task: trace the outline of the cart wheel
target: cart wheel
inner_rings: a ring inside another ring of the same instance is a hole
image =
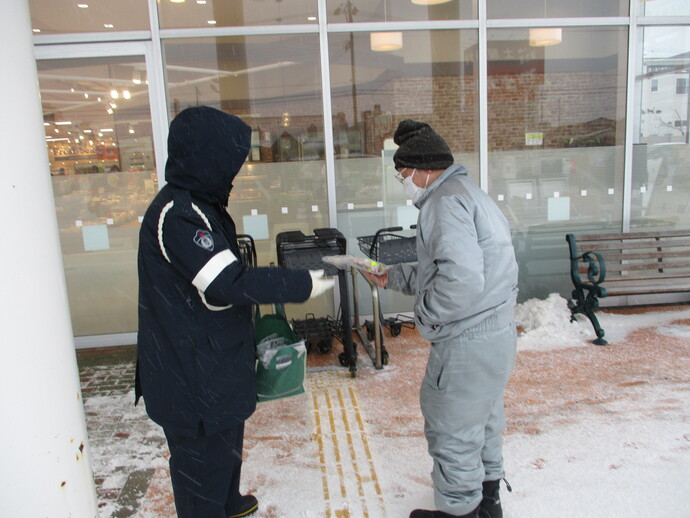
[[[319,341],[317,345],[318,351],[322,354],[326,354],[330,352],[332,348],[332,339],[322,339],[324,340]]]
[[[402,327],[403,326],[399,323],[394,323],[396,324],[391,324],[390,329],[391,335],[394,337],[400,335]]]
[[[310,353],[312,349],[312,345],[310,341],[309,340],[305,340],[305,344],[306,350],[308,354]]]
[[[338,355],[338,359],[341,366],[346,367],[350,364],[349,363],[346,353],[343,352]]]
[[[351,378],[355,378],[356,376],[356,369],[352,368],[350,371],[350,374]]]

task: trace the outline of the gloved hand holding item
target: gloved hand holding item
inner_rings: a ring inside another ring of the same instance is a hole
[[[312,299],[322,294],[328,290],[333,288],[335,283],[335,278],[324,277],[324,270],[322,269],[320,270],[310,270],[309,273],[311,277],[312,281],[312,290],[309,298]]]

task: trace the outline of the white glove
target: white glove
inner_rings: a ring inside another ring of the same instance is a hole
[[[335,278],[329,278],[324,276],[324,269],[320,270],[310,270],[309,273],[311,277],[312,281],[312,290],[309,298],[311,299],[316,297],[322,294],[328,290],[333,288],[335,283]]]

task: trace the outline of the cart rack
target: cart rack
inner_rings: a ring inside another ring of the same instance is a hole
[[[239,247],[241,257],[245,265],[254,267],[258,265],[255,243],[251,235],[245,234],[239,234],[237,237],[237,243]]]
[[[394,318],[384,318],[381,310],[378,289],[376,285],[365,276],[363,276],[370,287],[372,292],[373,322],[365,321],[361,327],[359,323],[358,298],[355,268],[352,273],[355,325],[355,329],[378,370],[388,363],[389,355],[383,343],[383,327],[388,328],[392,336],[396,336],[400,334],[402,327],[415,328],[414,320],[403,315],[399,315]],[[403,227],[390,227],[378,230],[375,235],[358,237],[359,248],[367,257],[388,265],[409,262],[417,261],[416,246],[416,237],[403,236],[395,233],[403,230]],[[417,225],[412,225],[410,229],[415,229]],[[371,341],[374,341],[373,348]]]
[[[323,262],[321,258],[331,255],[342,255],[346,254],[347,240],[343,234],[334,228],[314,229],[314,235],[307,236],[300,231],[288,231],[279,233],[276,238],[278,265],[294,269],[324,270],[326,276],[338,275],[340,294],[340,326],[335,325],[332,318],[318,319],[293,320],[293,326],[297,335],[306,340],[319,340],[319,350],[325,353],[326,343],[334,335],[340,339],[344,347],[344,351],[339,356],[340,365],[348,367],[353,378],[356,373],[356,353],[352,337],[352,327],[349,310],[348,281],[345,272]],[[334,328],[339,328],[340,333],[334,333]]]

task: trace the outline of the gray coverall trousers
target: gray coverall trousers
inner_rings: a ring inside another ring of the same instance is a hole
[[[432,344],[420,395],[421,410],[425,420],[425,432],[429,453],[433,460],[433,478],[436,509],[458,516],[472,512],[482,500],[482,482],[486,480],[499,480],[504,476],[502,446],[502,433],[505,427],[504,404],[504,390],[515,363],[517,340],[515,323],[499,328],[496,317],[489,317],[478,325],[463,332],[460,337]]]

